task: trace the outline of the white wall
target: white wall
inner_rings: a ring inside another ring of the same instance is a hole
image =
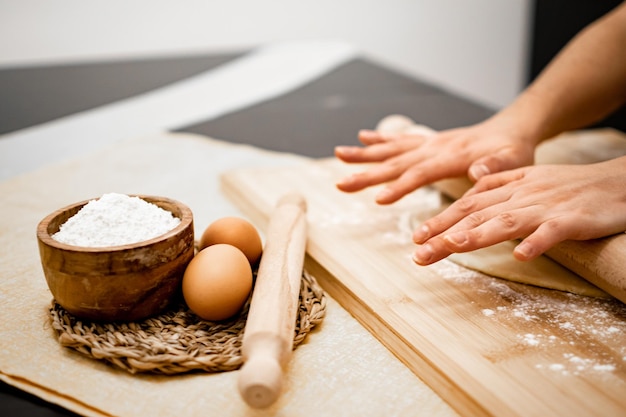
[[[0,68],[43,63],[204,52],[240,50],[266,42],[289,39],[335,39],[349,42],[361,50],[365,56],[493,107],[501,107],[510,101],[522,87],[525,74],[530,0],[321,0],[309,1],[287,0],[180,0],[0,0]]]

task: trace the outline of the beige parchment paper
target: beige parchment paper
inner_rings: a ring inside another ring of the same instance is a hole
[[[455,416],[455,412],[388,351],[364,328],[329,296],[326,320],[296,350],[286,373],[286,386],[280,399],[268,410],[255,410],[248,407],[239,396],[236,385],[238,371],[216,374],[199,373],[175,376],[133,375],[60,346],[50,325],[47,311],[51,298],[40,266],[35,232],[37,223],[51,211],[74,202],[112,192],[161,195],[180,200],[192,208],[197,235],[212,221],[222,216],[239,214],[237,209],[222,196],[219,190],[218,175],[222,170],[255,166],[300,163],[301,157],[270,152],[244,145],[236,145],[191,134],[156,133],[145,137],[130,139],[84,157],[43,168],[0,183],[0,300],[2,304],[0,326],[0,376],[5,382],[83,415],[92,416],[306,416]]]

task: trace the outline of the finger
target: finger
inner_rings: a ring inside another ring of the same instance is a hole
[[[419,265],[424,266],[429,265],[443,259],[451,254],[451,253],[440,240],[434,240],[432,241],[420,246],[416,249],[414,253],[412,258],[415,263]]]
[[[485,175],[479,178],[473,186],[465,193],[463,197],[470,196],[503,187],[508,184],[521,180],[525,177],[530,167],[521,168],[499,172],[492,174]]]
[[[392,141],[371,144],[365,147],[353,146],[339,146],[335,147],[335,156],[345,162],[352,163],[362,163],[381,162],[402,154],[417,147],[420,143],[417,140],[403,139]]]
[[[475,182],[486,175],[487,175],[513,168],[518,168],[519,166],[516,162],[511,160],[510,152],[506,151],[501,151],[495,154],[485,156],[476,160],[470,166],[467,172],[470,179]]]
[[[416,130],[397,132],[365,130],[360,130],[358,136],[359,140],[362,144],[367,146],[406,140],[410,140],[414,143],[423,143],[425,140],[432,139],[436,133],[422,130],[414,131]]]
[[[387,186],[377,195],[376,202],[380,204],[390,204],[398,200],[409,193],[419,188],[445,178],[462,176],[465,171],[465,166],[459,164],[447,154],[438,153],[429,151],[423,147],[412,152],[408,152],[401,155],[388,161],[390,172],[394,172],[396,178],[389,177]]]
[[[351,146],[337,146],[334,150],[335,156],[344,161],[352,163],[367,162],[379,162],[388,157],[390,150],[395,149],[391,146],[388,152],[380,151],[386,147],[374,146],[375,145],[385,144],[390,141],[390,138],[378,132],[369,130],[361,130],[359,133],[359,140],[367,147]]]
[[[441,165],[447,165],[434,159],[423,161],[428,155],[423,155],[419,148],[410,152],[406,151],[415,147],[407,141],[397,141],[398,143],[390,144],[372,145],[372,147],[388,147],[398,152],[398,156],[391,157],[378,164],[371,167],[366,171],[354,174],[344,178],[336,184],[341,191],[358,191],[370,186],[387,183],[391,183],[380,192],[380,197],[376,200],[381,204],[388,204],[395,201],[420,186],[428,183],[432,175],[427,173],[432,171],[432,166]],[[403,177],[398,185],[390,182]],[[445,175],[440,168],[436,170],[441,176]],[[376,152],[389,152],[387,149]]]
[[[402,171],[402,167],[393,164],[385,163],[373,166],[369,170],[352,174],[342,179],[336,183],[337,188],[342,191],[349,192],[359,191],[372,186],[381,184],[396,179]]]
[[[360,147],[356,146],[345,146],[335,146],[334,152],[335,156],[339,159],[345,162],[350,163],[356,163],[367,162],[366,158],[364,155],[365,148]]]
[[[534,208],[529,208],[508,212],[504,212],[490,218],[478,226],[471,228],[466,228],[462,226],[452,228],[440,237],[447,249],[452,252],[467,252],[486,247],[505,241],[519,238],[528,234],[529,232],[527,221],[533,217]]]
[[[434,157],[428,158],[410,154],[405,154],[391,162],[396,163],[397,180],[388,183],[386,187],[376,196],[376,202],[380,204],[390,204],[398,200],[409,193],[421,187],[432,183],[443,178],[451,176],[456,176],[461,169],[456,170],[452,169],[453,165],[446,159]]]
[[[518,260],[525,261],[531,260],[539,256],[558,243],[570,238],[567,234],[568,227],[559,219],[552,219],[541,224],[534,232],[529,235],[518,244],[514,250],[513,254]]]
[[[394,136],[382,132],[371,130],[364,130],[366,129],[358,131],[358,137],[360,142],[365,145],[370,145],[380,143],[384,143],[390,140]]]
[[[397,140],[403,136],[398,132],[386,132],[371,130],[363,129],[358,132],[359,141],[363,144],[368,146],[374,144],[386,143],[392,141]]]
[[[348,163],[362,163],[381,162],[392,157],[393,157],[402,152],[403,147],[392,145],[381,144],[379,145],[371,145],[367,147],[349,146],[337,146],[334,150],[335,156],[341,160]]]
[[[510,194],[510,190],[503,190],[497,189],[495,190],[472,195],[467,194],[453,203],[440,213],[425,222],[413,232],[413,241],[418,244],[424,243],[427,239],[445,232],[451,232],[457,230],[464,230],[476,227],[483,223],[490,218],[496,215],[503,209],[499,204],[509,199]]]
[[[336,182],[336,187],[340,190],[344,192],[354,192],[362,190],[366,188],[370,182],[368,181],[367,176],[367,172],[358,172],[360,173],[355,173],[343,178]]]
[[[532,161],[520,161],[519,150],[514,150],[510,148],[504,148],[495,153],[479,158],[472,163],[468,170],[468,175],[471,180],[475,182],[484,176],[487,175],[500,172],[517,168],[522,165],[526,165]]]

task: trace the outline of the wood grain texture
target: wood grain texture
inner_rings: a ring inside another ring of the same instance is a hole
[[[71,217],[91,200],[85,200],[54,211],[40,221],[37,227],[37,239],[42,267],[49,288],[56,301],[68,311],[80,318],[105,321],[129,321],[143,319],[163,311],[179,293],[184,271],[194,255],[194,228],[192,212],[188,207],[178,201],[163,197],[138,195],[144,200],[170,212],[182,221],[175,228],[160,236],[139,243],[105,247],[80,247],[59,242],[51,237]]]
[[[373,203],[376,188],[349,195],[338,192],[332,184],[355,169],[332,159],[306,162],[296,168],[241,169],[225,173],[222,177],[223,192],[255,223],[266,226],[273,203],[288,190],[301,190],[308,202],[309,236],[305,267],[313,270],[323,287],[414,372],[427,383],[462,415],[481,416],[586,416],[591,415],[618,416],[626,414],[626,361],[626,308],[617,300],[600,300],[508,282],[470,271],[444,260],[428,268],[416,266],[411,260],[413,246],[407,226],[412,212],[434,210],[441,204],[439,192],[427,187],[391,206],[380,207]]]
[[[277,203],[272,213],[267,231],[266,242],[260,263],[242,342],[242,354],[244,362],[239,378],[238,387],[242,396],[247,403],[256,408],[266,408],[276,401],[282,389],[283,369],[288,364],[293,348],[293,337],[298,309],[301,280],[307,236],[306,211],[306,201],[298,194],[286,194]]]

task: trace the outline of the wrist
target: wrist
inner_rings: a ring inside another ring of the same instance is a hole
[[[529,88],[525,91],[512,103],[493,116],[489,121],[499,129],[506,129],[506,133],[510,136],[514,136],[525,143],[534,147],[543,141],[557,135],[563,131],[555,121],[556,110],[548,103],[551,103],[550,97],[546,97]]]

